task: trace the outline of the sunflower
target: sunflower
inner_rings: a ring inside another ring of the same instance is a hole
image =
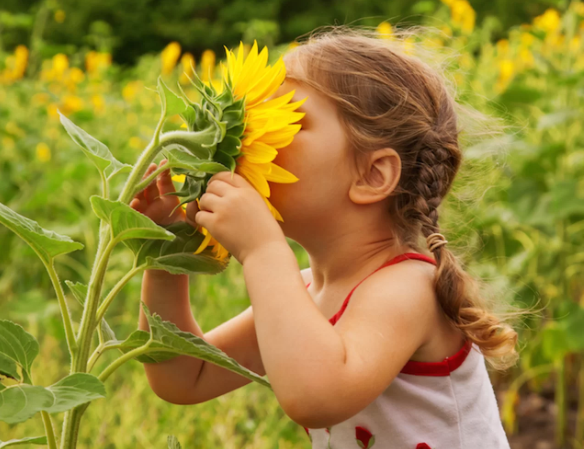
[[[226,47],[226,64],[221,63],[222,83],[203,81],[198,83],[191,81],[207,101],[208,105],[203,108],[196,108],[199,117],[208,110],[217,111],[219,115],[218,120],[224,120],[228,117],[225,137],[218,144],[212,159],[223,164],[247,180],[261,195],[275,219],[284,222],[282,216],[269,201],[270,191],[268,181],[279,183],[293,183],[299,181],[296,176],[272,162],[278,153],[278,149],[288,146],[302,126],[294,123],[304,117],[305,113],[295,112],[308,98],[290,104],[295,91],[293,90],[284,95],[268,100],[283,82],[286,75],[285,65],[281,56],[273,66],[267,65],[268,51],[266,46],[259,54],[256,40],[245,58],[244,47],[241,41],[236,55]],[[202,252],[208,246],[212,246],[215,257],[222,259],[229,256],[229,252],[202,226],[201,231],[205,237],[195,254]],[[236,118],[239,110],[243,111],[243,120],[238,122]],[[193,123],[196,119],[190,117],[189,130],[194,131]]]

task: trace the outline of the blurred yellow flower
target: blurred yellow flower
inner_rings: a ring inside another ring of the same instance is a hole
[[[505,56],[509,54],[510,47],[509,42],[507,39],[502,39],[498,41],[497,40],[496,46],[498,55],[501,56]]]
[[[200,77],[202,81],[208,81],[214,78],[215,65],[216,59],[215,53],[211,50],[206,50],[202,53],[201,60],[201,77]]]
[[[76,84],[78,84],[82,82],[85,78],[85,76],[84,72],[80,69],[76,67],[72,67],[74,68],[71,68],[68,75],[68,79],[72,82]]]
[[[381,22],[377,27],[377,34],[378,32],[380,38],[385,39],[389,39],[389,40],[393,39],[392,32],[392,27],[390,23],[388,22]]]
[[[135,96],[143,90],[143,84],[141,80],[130,81],[130,82],[126,84],[122,90],[122,95],[125,100],[130,104],[135,97]]]
[[[54,119],[56,118],[58,119],[59,118],[58,109],[59,108],[57,104],[53,103],[52,103],[47,106],[47,113],[49,117]]]
[[[176,175],[172,176],[172,180],[180,183],[184,183],[186,176],[186,175],[182,174],[184,175]],[[186,204],[185,205],[186,207]]]
[[[579,53],[578,52],[580,48],[581,42],[580,36],[574,36],[570,42],[570,51],[575,53]]]
[[[96,95],[92,95],[91,100],[94,110],[97,114],[99,114],[105,111],[105,103],[104,99],[101,95],[95,94]]]
[[[59,23],[63,23],[65,19],[66,16],[65,11],[59,9],[59,10],[56,11],[54,15],[54,20]]]
[[[521,70],[533,67],[535,63],[535,60],[533,55],[531,51],[527,48],[523,48],[519,51],[518,58],[519,64],[518,64]]]
[[[183,122],[180,126],[180,128],[188,129],[188,126],[184,123]]]
[[[513,61],[511,60],[500,60],[499,65],[500,79],[503,81],[507,81],[513,76],[515,67]]]
[[[530,47],[533,43],[535,39],[535,37],[530,33],[526,32],[522,32],[520,37],[521,45],[525,47]]]
[[[53,72],[56,77],[61,77],[64,73],[69,67],[69,62],[67,56],[64,54],[60,53],[53,56],[53,64],[52,68]]]
[[[29,53],[27,47],[23,45],[18,45],[16,48],[14,53],[15,59],[14,76],[18,79],[23,77],[26,69]]]
[[[5,68],[0,75],[0,80],[4,83],[11,83],[23,77],[26,70],[28,55],[28,49],[23,45],[18,45],[15,50],[14,54],[6,56],[5,61]]]
[[[129,144],[131,148],[139,150],[144,148],[147,143],[141,138],[137,136],[132,136],[129,140]]]
[[[186,84],[189,83],[189,77],[192,78],[193,76],[193,70],[196,69],[195,60],[193,55],[189,52],[185,52],[181,58],[180,62],[182,67],[182,72],[179,78],[179,82],[182,84]]]
[[[466,34],[470,34],[474,29],[476,14],[469,2],[465,0],[451,0],[453,1],[444,2],[450,7],[452,23],[461,29]]]
[[[61,112],[65,115],[69,113],[78,111],[84,108],[84,101],[80,97],[73,95],[65,95],[62,101],[62,105]]]
[[[38,160],[42,162],[46,162],[50,160],[51,158],[51,151],[47,144],[43,143],[45,142],[41,142],[36,145],[36,156]]]
[[[98,76],[100,72],[107,68],[107,67],[111,66],[111,54],[103,52],[90,51],[86,54],[85,59],[85,65],[87,73],[93,76]]]
[[[167,75],[171,73],[174,69],[181,52],[181,45],[175,41],[168,44],[163,50],[161,54],[162,62],[162,74]]]
[[[495,92],[499,93],[503,92],[507,87],[515,72],[515,65],[513,61],[509,59],[503,59],[498,62],[499,72],[499,77],[495,86]]]
[[[558,11],[552,8],[549,8],[541,15],[534,18],[533,23],[534,27],[538,28],[545,31],[547,33],[551,33],[559,30],[561,22],[560,16]]]

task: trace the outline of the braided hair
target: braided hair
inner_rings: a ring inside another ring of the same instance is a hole
[[[341,26],[319,28],[313,32],[307,45],[300,45],[285,55],[285,59],[294,58],[304,67],[303,75],[290,75],[323,93],[336,104],[357,168],[366,161],[367,151],[389,147],[394,148],[400,156],[402,168],[398,185],[388,199],[388,211],[391,215],[394,234],[401,243],[422,252],[421,239],[441,236],[439,224],[439,206],[449,191],[460,166],[462,157],[459,145],[459,132],[455,110],[459,105],[454,100],[442,75],[421,60],[405,53],[397,35],[391,41],[379,39],[373,32]],[[477,281],[465,271],[456,256],[443,242],[431,245],[438,269],[433,283],[437,297],[443,311],[451,324],[460,330],[466,338],[477,344],[491,365],[497,368],[503,368],[511,364],[517,357],[515,350],[517,334],[504,320],[492,312],[480,295]]]

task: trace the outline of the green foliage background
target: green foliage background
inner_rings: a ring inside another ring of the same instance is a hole
[[[521,362],[505,374],[491,373],[500,396],[502,417],[509,435],[520,432],[515,407],[519,392],[551,392],[557,405],[555,446],[581,448],[584,432],[584,252],[584,142],[581,123],[584,110],[584,8],[581,2],[470,2],[477,11],[477,26],[467,33],[451,18],[448,6],[437,2],[274,2],[253,4],[243,0],[204,6],[193,1],[145,3],[124,7],[124,2],[54,2],[40,3],[4,1],[0,13],[2,47],[12,53],[16,44],[26,44],[37,57],[37,67],[18,80],[3,75],[0,85],[0,202],[50,229],[84,243],[85,249],[55,259],[61,280],[87,281],[97,247],[98,221],[90,208],[89,197],[100,192],[100,181],[92,165],[69,138],[55,114],[57,107],[93,136],[104,142],[121,162],[133,163],[152,135],[159,113],[156,79],[163,69],[160,52],[172,40],[197,56],[207,49],[216,50],[218,60],[224,57],[223,45],[251,44],[254,38],[270,46],[270,62],[274,62],[294,38],[336,18],[343,22],[378,14],[382,17],[357,22],[375,26],[388,17],[414,19],[445,28],[445,35],[421,35],[415,44],[447,59],[447,75],[457,87],[459,99],[502,121],[504,132],[483,135],[479,140],[464,137],[464,165],[441,212],[441,225],[452,246],[472,273],[484,279],[484,292],[499,303],[542,309],[519,322]],[[81,428],[80,447],[164,447],[168,433],[176,435],[184,447],[267,448],[311,447],[304,430],[284,415],[272,393],[254,383],[209,402],[187,407],[162,402],[150,389],[141,364],[132,361],[115,372],[107,383],[108,397],[89,406]],[[0,316],[18,322],[41,342],[41,352],[35,363],[37,384],[48,385],[67,374],[68,354],[59,311],[50,280],[30,247],[0,226]],[[250,306],[240,265],[233,260],[226,271],[216,276],[190,276],[192,311],[206,333]],[[108,321],[120,337],[137,329],[141,276],[132,279],[108,311]],[[44,433],[40,418],[13,426],[0,423],[0,440]],[[131,265],[129,253],[114,252],[104,286],[109,290]],[[88,49],[112,53],[114,63],[90,72],[85,65]],[[80,305],[68,294],[68,303],[77,326],[81,313]],[[307,254],[291,240],[301,268],[308,267]],[[181,65],[165,76],[169,85],[180,79]],[[15,65],[7,52],[0,55],[4,71]],[[97,365],[108,366],[112,354],[106,354]],[[59,9],[65,12],[64,22],[53,19]],[[559,12],[541,14],[555,4]],[[66,65],[54,55],[67,54]],[[59,428],[63,415],[54,415]]]

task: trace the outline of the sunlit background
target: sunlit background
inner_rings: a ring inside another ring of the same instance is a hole
[[[254,39],[269,47],[270,63],[295,45],[300,36],[321,25],[350,24],[377,28],[379,39],[392,39],[397,29],[420,23],[431,28],[402,43],[410,54],[429,50],[448,58],[447,75],[457,86],[459,99],[504,122],[504,132],[465,144],[463,168],[441,213],[443,231],[471,272],[485,281],[484,292],[496,300],[527,308],[536,305],[540,311],[519,322],[521,357],[518,365],[504,373],[491,372],[505,428],[514,449],[584,449],[584,135],[581,128],[584,109],[584,3],[553,0],[491,1],[348,0],[344,2],[269,0],[211,2],[205,6],[194,0],[167,2],[2,0],[0,7],[0,202],[48,228],[84,243],[85,249],[55,259],[61,280],[87,282],[97,247],[98,221],[90,208],[89,196],[100,193],[100,179],[92,164],[72,141],[60,123],[57,109],[105,144],[120,161],[132,164],[151,138],[161,111],[155,81],[161,73],[169,86],[178,82],[196,99],[187,77],[193,66],[204,82],[219,83],[218,63],[226,57],[223,45],[234,49],[242,39],[248,52]],[[310,448],[310,442],[303,428],[287,418],[268,389],[254,383],[201,405],[182,406],[165,403],[151,391],[141,364],[132,361],[115,372],[106,384],[109,397],[93,402],[82,421],[79,447],[120,448],[163,448],[168,434],[175,434],[185,448]],[[30,247],[0,226],[0,317],[20,324],[39,339],[42,348],[33,371],[36,384],[48,386],[68,373],[68,353],[57,301],[48,274]],[[240,265],[233,259],[225,273],[190,277],[192,310],[205,333],[250,306]],[[119,338],[124,338],[137,328],[141,275],[131,279],[108,312],[108,320]],[[40,414],[17,426],[0,423],[0,440],[45,433]],[[131,266],[130,254],[119,249],[111,259],[104,288],[109,289]],[[299,245],[290,240],[302,269],[308,267],[308,257]],[[77,327],[82,308],[68,293],[67,300]],[[182,122],[177,115],[164,128],[179,127]],[[97,364],[104,367],[112,360],[109,352]],[[60,430],[63,413],[53,417]]]

